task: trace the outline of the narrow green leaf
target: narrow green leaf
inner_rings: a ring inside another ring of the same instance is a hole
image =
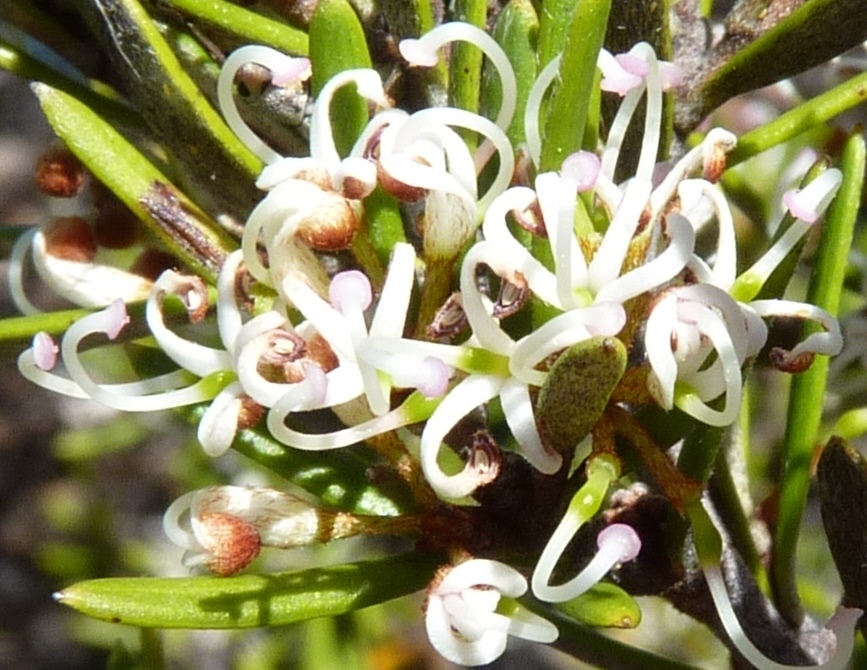
[[[363,202],[364,209],[367,226],[367,235],[383,266],[387,265],[394,245],[406,240],[399,204],[394,198],[383,191],[381,187],[377,187]]]
[[[39,332],[45,332],[51,335],[61,335],[74,322],[93,312],[88,309],[72,309],[45,313],[36,315],[12,317],[0,320],[0,340],[4,347],[19,349],[23,346],[28,346],[34,335]]]
[[[168,0],[168,4],[173,5],[185,13],[244,38],[247,42],[267,45],[290,54],[306,55],[308,51],[308,37],[303,31],[281,22],[222,0]]]
[[[560,84],[553,97],[546,120],[540,171],[557,170],[567,156],[581,148],[596,74],[596,63],[605,35],[612,0],[582,0],[573,11],[560,69]],[[543,32],[545,19],[543,14],[542,25]]]
[[[576,6],[580,4],[580,0],[543,0],[539,14],[539,21],[540,27],[537,58],[537,64],[540,70],[564,50],[570,26],[576,12]]]
[[[87,11],[112,56],[119,75],[125,82],[128,94],[163,144],[182,168],[177,174],[185,181],[181,185],[200,206],[214,213],[227,213],[242,221],[262,196],[253,183],[262,168],[261,162],[233,133],[195,84],[138,0],[97,0]]]
[[[801,521],[808,491],[810,474],[820,424],[828,370],[828,357],[818,355],[808,370],[795,376],[792,381],[784,442],[784,466],[780,489],[779,512],[771,570],[771,581],[775,602],[782,615],[791,623],[799,623],[802,617],[795,576],[796,551]],[[836,315],[840,299],[848,256],[851,246],[862,192],[865,170],[865,141],[858,131],[850,137],[844,149],[841,163],[843,182],[825,217],[806,301]]]
[[[479,105],[483,53],[474,45],[459,40],[452,45],[449,63],[449,102],[451,106],[478,113]],[[455,0],[453,12],[453,20],[469,23],[481,28],[485,28],[487,12],[487,0]],[[460,132],[471,152],[477,143],[474,133]]]
[[[267,575],[246,575],[227,578],[213,577],[165,578],[108,578],[79,582],[55,594],[56,600],[86,615],[111,622],[154,628],[231,629],[282,625],[323,616],[334,616],[393,599],[422,589],[431,579],[438,563],[435,557],[412,553],[346,565]]]
[[[194,270],[214,283],[226,254],[237,245],[177,189],[170,183],[169,179],[115,129],[85,104],[66,93],[43,84],[34,84],[33,88],[52,127],[75,155],[146,224],[167,247]]]
[[[738,146],[727,156],[727,166],[733,166],[759,153],[790,140],[863,103],[867,100],[867,71],[852,78],[846,82],[808,101],[801,104],[770,122],[743,135],[738,141]]]
[[[525,141],[524,124],[524,111],[530,90],[537,76],[536,59],[535,55],[539,29],[539,21],[531,0],[511,0],[498,17],[493,29],[492,35],[505,52],[515,72],[517,84],[517,103],[515,115],[506,133],[514,147]],[[502,99],[502,85],[494,67],[487,61],[483,73],[481,96],[481,108],[484,114],[490,118],[495,118]]]
[[[312,66],[312,93],[317,96],[327,81],[340,72],[351,69],[371,67],[371,61],[362,24],[347,0],[320,0],[310,21],[310,58]],[[342,156],[346,156],[368,121],[367,104],[350,86],[337,92],[333,100],[331,117],[336,147]]]
[[[593,627],[626,628],[636,628],[641,621],[641,609],[635,599],[624,590],[615,584],[608,582],[599,582],[583,594],[572,600],[556,605],[556,609],[582,624]]]

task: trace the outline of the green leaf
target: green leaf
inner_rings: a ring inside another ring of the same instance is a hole
[[[617,585],[609,582],[601,582],[596,584],[583,594],[572,600],[555,605],[556,609],[582,624],[594,627],[627,628],[636,628],[641,621],[641,610],[634,598]]]
[[[367,228],[367,237],[375,250],[380,262],[384,266],[388,264],[390,256],[395,244],[406,241],[399,204],[397,200],[382,190],[380,185],[373,192],[363,200],[363,204]]]
[[[552,367],[540,392],[536,409],[540,431],[557,450],[565,453],[575,448],[598,421],[608,402],[609,397],[624,373],[627,361],[626,347],[617,338],[596,336],[574,344],[559,357]]]
[[[539,14],[539,21],[540,27],[537,57],[537,64],[540,70],[564,50],[570,26],[576,10],[576,5],[580,4],[579,0],[543,0]]]
[[[310,58],[312,66],[312,92],[316,97],[330,78],[343,71],[358,68],[371,68],[371,61],[362,24],[347,0],[321,0],[314,11],[310,24]],[[332,101],[331,117],[335,142],[339,155],[346,156],[368,121],[367,103],[349,86],[337,92]]]
[[[808,101],[801,104],[770,122],[743,135],[738,141],[738,146],[727,156],[727,166],[733,166],[759,153],[790,140],[867,101],[867,71],[830,90]]]
[[[108,621],[153,628],[229,629],[284,625],[317,617],[334,616],[387,601],[422,589],[431,579],[438,563],[433,556],[410,553],[387,558],[331,567],[265,575],[246,575],[227,578],[213,577],[165,578],[108,578],[79,582],[55,594],[56,600],[86,615]]]
[[[810,474],[819,430],[828,371],[828,357],[818,355],[808,370],[795,376],[792,381],[784,442],[784,464],[780,490],[779,511],[771,570],[771,580],[775,601],[782,615],[790,622],[800,622],[802,613],[795,580],[796,548],[809,485]],[[825,217],[806,301],[836,315],[841,295],[846,267],[861,199],[865,170],[865,142],[859,131],[851,135],[844,149],[841,164],[843,179],[841,186]]]
[[[198,88],[141,4],[136,0],[97,0],[89,11],[123,81],[130,97],[179,166],[178,175],[185,181],[181,185],[200,206],[216,214],[227,213],[243,221],[262,195],[253,184],[262,167],[261,162],[234,134]]]
[[[449,105],[473,112],[478,112],[479,106],[483,53],[474,45],[459,40],[452,45],[449,63]],[[481,28],[485,28],[487,12],[487,0],[456,0],[452,12],[453,20],[469,23]],[[470,150],[473,151],[477,142],[473,133],[462,131],[461,135]]]
[[[688,133],[711,111],[735,96],[787,78],[820,64],[864,41],[867,37],[863,0],[747,0],[739,3],[726,20],[726,34],[706,58],[698,59],[699,72],[686,72],[686,85],[678,90],[679,104],[677,124],[680,133]]]
[[[353,513],[381,516],[394,516],[412,510],[415,506],[407,488],[401,480],[388,478],[374,485],[368,473],[380,462],[368,456],[369,452],[360,447],[356,447],[325,452],[307,451],[288,447],[275,441],[265,429],[240,430],[232,446],[237,451],[283,478],[318,496],[327,505]],[[205,409],[204,405],[196,408],[178,411],[190,421],[197,424]]]
[[[545,123],[540,171],[558,170],[566,157],[581,148],[596,76],[596,62],[604,40],[612,0],[582,0],[570,14],[569,29],[560,67],[560,84],[554,94]],[[546,18],[544,12],[541,20],[540,53],[544,54],[542,40],[544,36]],[[544,62],[540,56],[540,63]]]
[[[290,54],[306,55],[308,51],[308,37],[303,31],[281,22],[222,0],[168,0],[167,4],[173,5],[183,12],[241,37],[247,42],[267,45]]]
[[[525,141],[524,124],[524,111],[529,93],[537,75],[535,54],[539,29],[539,21],[531,0],[511,0],[498,17],[492,35],[505,52],[515,72],[517,84],[517,103],[515,115],[506,133],[514,147]],[[487,61],[483,73],[481,96],[481,108],[486,116],[493,119],[500,107],[502,96],[502,85],[494,67]]]
[[[168,178],[114,128],[89,107],[67,93],[43,84],[34,84],[33,88],[51,125],[72,152],[150,228],[168,249],[196,271],[213,283],[216,279],[226,254],[238,245],[212,222],[171,183]]]

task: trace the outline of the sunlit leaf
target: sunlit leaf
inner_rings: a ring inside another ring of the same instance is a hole
[[[148,226],[167,247],[193,269],[215,282],[225,255],[237,245],[214,224],[180,191],[170,184],[170,180],[132,144],[95,112],[80,101],[68,94],[43,84],[34,84],[33,89],[40,101],[43,111],[57,134],[64,140],[71,151]],[[167,211],[175,209],[176,216],[155,218],[154,208],[145,205],[149,198],[163,199]]]
[[[636,600],[620,587],[610,582],[600,582],[575,599],[556,605],[556,608],[578,622],[593,627],[634,628],[638,626],[641,621],[641,610]]]
[[[55,596],[58,601],[80,612],[102,620],[146,627],[212,629],[242,628],[283,625],[322,616],[333,616],[390,600],[422,589],[430,580],[437,565],[433,557],[413,553],[365,562],[293,572],[262,575],[246,575],[228,578],[213,577],[165,578],[108,578],[80,582],[61,591]]]

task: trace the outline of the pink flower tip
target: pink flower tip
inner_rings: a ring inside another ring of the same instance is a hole
[[[624,72],[619,76],[606,76],[600,83],[600,87],[602,91],[617,94],[623,96],[633,89],[640,85],[644,78]]]
[[[422,392],[427,398],[433,398],[442,396],[448,388],[449,381],[451,376],[451,368],[438,358],[432,356],[428,356],[423,359],[421,363],[422,368],[421,373],[425,379],[418,386],[418,390]]]
[[[272,71],[272,77],[271,81],[272,85],[279,87],[290,87],[301,83],[309,79],[312,74],[311,61],[307,58],[300,57],[298,58],[287,58],[284,67]]]
[[[659,70],[663,91],[669,91],[679,87],[683,84],[685,76],[683,70],[676,64],[664,61],[659,61]]]
[[[112,340],[116,339],[126,324],[130,321],[125,304],[121,299],[117,299],[108,306],[104,312],[106,320],[105,334]]]
[[[436,52],[425,49],[421,46],[421,39],[403,39],[399,44],[399,50],[404,59],[412,65],[424,67],[432,67],[436,65],[438,61],[438,56]]]
[[[622,563],[630,561],[637,557],[641,549],[642,543],[636,531],[631,527],[625,524],[614,523],[603,529],[597,536],[597,546],[600,550],[605,546],[613,545],[617,547],[619,552],[619,558],[618,562]]]
[[[586,192],[594,187],[601,169],[601,162],[598,156],[594,153],[586,151],[578,151],[568,156],[564,161],[561,168],[561,173],[573,179],[577,182],[577,188],[578,192]]]
[[[57,361],[59,349],[51,336],[45,332],[37,332],[33,339],[33,355],[34,361],[37,367],[44,371],[49,371],[53,369]]]
[[[814,203],[806,202],[804,198],[800,197],[802,192],[796,188],[783,193],[783,203],[787,210],[796,218],[804,221],[808,223],[813,223],[820,217],[820,212],[810,206]]]
[[[650,71],[650,66],[645,60],[631,53],[615,55],[615,59],[625,72],[644,79]]]
[[[334,308],[344,314],[352,306],[357,306],[362,311],[366,310],[372,302],[372,289],[369,279],[361,272],[354,269],[336,274],[332,279],[329,289],[329,299]]]

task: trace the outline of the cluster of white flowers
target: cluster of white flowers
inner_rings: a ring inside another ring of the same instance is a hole
[[[422,424],[416,453],[427,482],[444,502],[473,505],[472,494],[497,476],[500,457],[486,440],[472,446],[461,471],[447,474],[439,458],[446,435],[474,409],[498,398],[509,430],[526,459],[541,473],[554,474],[564,465],[563,445],[553,448],[540,432],[534,399],[559,351],[596,336],[621,338],[628,349],[644,352],[645,396],[667,411],[676,406],[706,425],[727,426],[735,420],[741,403],[744,367],[767,343],[766,317],[785,316],[814,321],[822,327],[791,350],[774,352],[776,366],[791,372],[805,368],[816,354],[835,355],[843,344],[837,320],[815,306],[784,300],[754,300],[768,276],[823,213],[840,183],[840,172],[831,168],[800,191],[786,193],[784,203],[795,222],[754,266],[738,277],[733,216],[717,182],[736,138],[718,128],[673,165],[658,165],[664,91],[678,83],[678,70],[641,43],[622,56],[601,52],[602,90],[624,97],[603,146],[569,156],[558,171],[538,173],[532,183],[512,186],[516,155],[505,134],[515,112],[514,75],[504,52],[486,33],[466,24],[451,23],[401,45],[401,53],[414,66],[433,66],[442,45],[459,39],[478,45],[498,70],[505,96],[495,121],[455,108],[429,108],[410,114],[391,106],[375,70],[347,70],[326,83],[312,110],[309,157],[282,157],[260,140],[238,115],[232,95],[233,75],[247,62],[268,67],[274,85],[298,85],[310,72],[309,62],[262,47],[238,48],[225,63],[219,91],[224,114],[238,135],[267,163],[257,183],[267,193],[247,221],[240,250],[229,255],[216,286],[220,349],[182,338],[166,325],[162,307],[168,295],[179,296],[192,316],[207,312],[208,290],[200,280],[169,270],[154,283],[147,301],[146,320],[159,347],[181,368],[176,372],[135,383],[101,384],[93,381],[79,358],[79,342],[93,332],[116,338],[127,319],[122,302],[78,321],[64,336],[60,347],[67,377],[54,372],[58,347],[42,333],[18,361],[23,374],[45,387],[128,411],[149,411],[210,401],[199,428],[199,442],[214,457],[230,447],[239,428],[252,424],[266,409],[270,435],[290,447],[312,451],[341,448],[411,424]],[[473,558],[452,568],[431,586],[425,622],[433,645],[448,659],[468,665],[487,663],[501,654],[508,634],[547,643],[557,638],[554,626],[520,608],[501,608],[500,598],[515,599],[528,590],[525,578],[506,564]],[[420,246],[396,243],[381,287],[358,268],[329,274],[318,253],[347,249],[361,225],[363,201],[377,186],[404,202],[422,202],[425,225]],[[186,498],[168,514],[168,532],[199,561],[213,560],[206,527],[232,516],[256,536],[243,551],[258,552],[259,540],[275,523],[276,495],[242,490],[221,497],[234,502],[210,511],[208,497]],[[570,510],[542,555],[531,585],[535,597],[552,603],[573,598],[640,551],[641,542],[631,528],[616,523],[599,533],[599,554],[578,577],[558,587],[548,583],[560,555],[586,518]],[[424,263],[457,262],[468,243],[460,264],[458,311],[469,327],[469,336],[448,343],[407,336],[413,294],[424,281]],[[336,91],[352,84],[375,111],[347,157],[340,158],[331,133],[331,102]],[[556,58],[540,75],[525,113],[527,147],[520,147],[538,169],[541,153],[538,111],[560,63]],[[644,98],[643,140],[635,174],[621,184],[614,181],[627,130]],[[327,434],[306,434],[286,425],[292,413],[331,407],[347,427]],[[247,315],[239,294],[247,274],[275,293],[267,310]],[[502,321],[533,301],[544,306],[549,318],[519,336]],[[514,233],[518,226],[547,241],[553,262],[545,264]],[[710,253],[698,253],[696,234],[709,224],[717,226],[717,242]],[[599,502],[619,473],[607,471],[592,482]],[[478,174],[496,157],[497,170],[487,189],[480,193]],[[483,138],[478,149],[469,149],[455,128],[472,130]],[[192,531],[182,533],[176,525],[179,509],[189,510]]]

